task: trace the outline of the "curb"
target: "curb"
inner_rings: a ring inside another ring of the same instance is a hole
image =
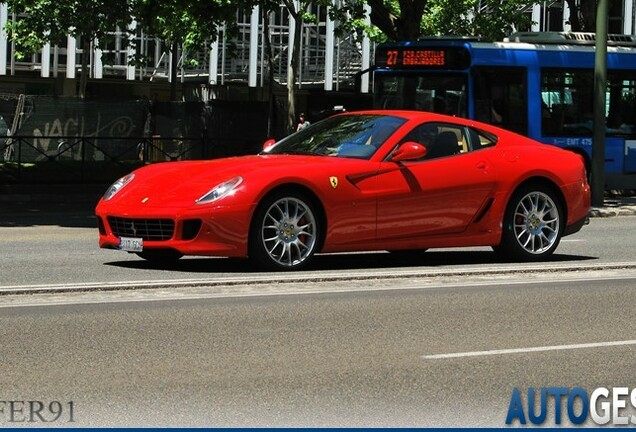
[[[636,215],[636,207],[632,206],[626,206],[624,207],[601,207],[603,208],[595,207],[591,208],[589,213],[590,217],[603,217],[626,216],[632,216]]]
[[[279,278],[273,280],[271,274],[266,274],[251,276],[210,279],[182,279],[155,281],[142,281],[102,282],[40,285],[0,286],[0,298],[7,295],[77,293],[139,290],[143,289],[190,288],[224,288],[245,285],[279,285],[305,283],[371,281],[369,280],[428,279],[442,277],[450,277],[508,275],[512,272],[527,274],[538,273],[542,274],[558,272],[575,274],[584,271],[636,270],[636,262],[624,262],[620,263],[572,264],[561,267],[557,264],[546,263],[530,264],[517,264],[478,269],[455,270],[441,269],[406,270],[398,271],[394,270],[375,273],[359,272],[335,273],[331,272],[315,274],[278,274]],[[268,295],[265,291],[261,295]]]

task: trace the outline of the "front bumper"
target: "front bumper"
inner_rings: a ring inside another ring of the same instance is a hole
[[[174,221],[174,229],[168,239],[158,240],[152,238],[144,239],[143,246],[144,250],[164,250],[168,249],[177,251],[184,255],[247,257],[249,229],[251,217],[253,210],[252,206],[193,206],[185,209],[181,208],[145,208],[135,209],[125,208],[103,201],[98,204],[96,211],[99,229],[99,248],[119,249],[119,237],[117,233],[121,234],[122,224],[137,222],[139,224],[149,220],[169,220]],[[119,227],[113,227],[109,221],[109,217],[114,217],[122,221],[118,223]],[[130,232],[137,232],[137,229],[131,226]],[[198,228],[195,233],[193,226]]]

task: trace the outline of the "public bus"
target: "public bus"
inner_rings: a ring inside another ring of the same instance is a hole
[[[464,117],[498,125],[540,141],[574,151],[583,155],[589,172],[591,165],[595,44],[594,34],[586,33],[515,33],[503,42],[488,43],[468,38],[432,38],[412,42],[384,43],[377,46],[374,70],[374,107],[386,109],[417,109]],[[636,189],[636,35],[610,35],[608,40],[606,105],[605,182],[607,189]]]

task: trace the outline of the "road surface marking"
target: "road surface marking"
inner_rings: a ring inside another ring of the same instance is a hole
[[[423,358],[428,360],[473,357],[499,355],[554,351],[593,348],[609,347],[631,345],[636,345],[636,340],[627,340],[623,341],[617,341],[594,343],[563,345],[537,347],[481,351],[464,352],[441,354],[423,356]]]

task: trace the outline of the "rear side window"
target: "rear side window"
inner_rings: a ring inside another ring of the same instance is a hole
[[[489,133],[484,131],[480,131],[470,128],[469,127],[469,132],[470,142],[473,150],[477,150],[490,147],[495,146],[497,142],[497,137]]]

